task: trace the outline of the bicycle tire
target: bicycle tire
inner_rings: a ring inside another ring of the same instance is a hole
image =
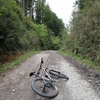
[[[37,94],[43,97],[46,97],[46,98],[53,98],[56,97],[58,95],[58,90],[57,87],[53,83],[51,83],[50,82],[47,85],[49,85],[50,84],[52,86],[52,89],[54,89],[54,91],[49,94],[49,93],[47,93],[48,91],[45,92],[45,93],[43,91],[41,91],[41,89],[43,85],[43,79],[42,78],[35,78],[32,82],[32,84],[31,84],[32,90]],[[48,87],[48,86],[46,87],[46,90],[47,88],[49,89],[49,92],[51,87]],[[45,79],[45,81],[49,81]],[[40,87],[39,86],[40,86]],[[46,93],[47,93],[47,94]]]
[[[49,70],[49,73],[53,75],[60,77],[58,78],[63,78],[68,80],[69,78],[65,75],[58,71],[54,70]]]

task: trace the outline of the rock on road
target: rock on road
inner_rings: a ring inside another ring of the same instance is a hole
[[[49,99],[41,97],[33,92],[31,88],[31,83],[34,77],[29,77],[29,73],[33,71],[37,71],[39,67],[41,58],[43,57],[44,58],[44,62],[43,67],[47,67],[53,69],[55,69],[62,72],[62,73],[67,75],[69,78],[68,82],[62,79],[59,80],[60,82],[56,84],[59,90],[59,94],[54,98],[51,100],[100,100],[99,96],[98,96],[89,83],[85,80],[84,76],[80,75],[77,71],[73,66],[74,65],[69,64],[62,55],[59,54],[55,51],[43,51],[29,58],[16,67],[11,70],[8,71],[4,73],[6,75],[4,76],[0,76],[0,100],[49,100]]]

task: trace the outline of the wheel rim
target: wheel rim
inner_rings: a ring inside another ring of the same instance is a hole
[[[58,93],[57,87],[52,84],[48,83],[47,82],[44,86],[44,81],[41,79],[35,79],[32,83],[32,88],[34,92],[41,96],[51,98],[55,97]]]
[[[57,76],[61,78],[65,78],[66,79],[67,78],[66,75],[63,74],[59,72],[54,70],[50,70],[49,73],[53,75]]]

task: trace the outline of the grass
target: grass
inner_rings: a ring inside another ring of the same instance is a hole
[[[79,55],[76,55],[73,53],[69,51],[57,51],[63,55],[75,58],[78,62],[80,62],[85,65],[86,65],[90,68],[95,68],[99,70],[100,70],[100,64],[96,63],[97,62],[91,61],[91,60],[87,58],[83,58],[82,55],[78,54]]]
[[[0,75],[1,75],[6,71],[9,69],[13,68],[14,66],[19,64],[26,59],[31,56],[37,53],[39,51],[33,51],[35,50],[28,52],[26,52],[23,54],[17,57],[17,59],[11,62],[6,63],[0,66]]]

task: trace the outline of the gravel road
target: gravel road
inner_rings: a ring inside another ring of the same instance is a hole
[[[56,83],[57,86],[59,90],[59,95],[52,99],[53,100],[100,100],[99,96],[95,90],[94,90],[90,84],[85,78],[84,76],[79,73],[78,72],[76,68],[71,64],[66,61],[65,57],[64,57],[56,52],[57,51],[43,51],[29,58],[23,62],[19,65],[10,70],[6,72],[5,72],[3,76],[0,76],[0,100],[49,100],[49,99],[41,97],[33,92],[31,88],[31,82],[34,78],[34,75],[33,77],[29,77],[29,73],[33,71],[37,71],[39,67],[41,58],[43,57],[44,58],[44,62],[43,67],[47,67],[51,69],[55,69],[62,72],[62,73],[66,74],[69,78],[68,82],[62,79],[59,79],[59,83]]]

